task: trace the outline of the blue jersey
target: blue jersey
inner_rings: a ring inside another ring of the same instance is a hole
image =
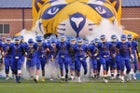
[[[57,43],[53,44],[50,44],[48,45],[49,51],[50,56],[56,57],[58,51],[57,47]]]
[[[23,44],[14,44],[13,50],[14,52],[13,53],[16,58],[16,56],[19,57],[16,59],[20,59],[18,58],[20,57],[24,55],[24,53],[25,53]]]
[[[136,55],[136,51],[138,46],[138,42],[133,40],[133,41],[129,43],[131,43],[132,51],[133,54]]]
[[[58,42],[57,46],[58,50],[58,55],[63,55],[68,56],[69,54],[68,50],[69,48],[69,44],[66,42]]]
[[[34,42],[32,46],[30,46],[28,45],[26,49],[28,59],[29,58],[37,57],[37,53],[36,52],[37,48],[35,43]]]
[[[1,41],[0,42],[0,48],[3,48],[3,45]]]
[[[91,44],[88,46],[89,53],[90,52],[93,56],[97,51],[97,47],[95,45]]]
[[[117,44],[119,42],[110,42],[109,51],[110,49],[110,54],[116,54]]]
[[[25,49],[29,46],[28,45],[25,41],[24,43],[20,43],[23,47],[25,50],[27,50]]]
[[[120,56],[126,57],[130,56],[130,52],[129,48],[131,48],[131,44],[129,42],[125,42],[125,43],[119,42],[117,45],[118,50],[119,48],[119,52]]]
[[[46,50],[47,46],[45,42],[44,42],[40,45],[39,46],[36,42],[35,45],[36,49],[37,48],[36,52],[38,57],[42,57],[46,55]]]
[[[76,44],[74,48],[75,50],[75,57],[85,57],[85,56],[87,52],[87,45],[84,44],[80,45]]]
[[[8,44],[7,43],[3,44],[3,49],[4,53],[8,52],[7,53],[6,57],[13,57],[13,54],[14,50],[13,52],[14,46],[14,44],[12,43]]]
[[[99,53],[99,55],[105,57],[109,57],[110,56],[109,45],[110,45],[109,42],[103,42],[105,43],[100,42],[98,45]]]
[[[77,44],[73,44],[69,43],[69,53],[70,57],[74,57],[75,56],[75,52],[74,48],[76,45]]]

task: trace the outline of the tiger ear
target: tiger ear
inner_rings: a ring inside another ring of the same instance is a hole
[[[120,24],[120,22],[122,11],[122,0],[108,0],[112,5],[114,8],[116,10],[119,21]]]
[[[40,10],[44,3],[50,1],[48,0],[32,0],[32,9],[33,23],[34,26],[36,20],[37,19],[39,10]]]

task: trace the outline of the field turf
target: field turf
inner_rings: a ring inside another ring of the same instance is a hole
[[[23,83],[18,84],[16,83],[12,80],[8,81],[8,82],[4,80],[5,81],[0,81],[0,93],[140,93],[140,81],[133,81],[125,83],[121,83],[117,81],[111,81],[108,83],[104,83],[100,81],[98,82],[92,82],[94,81],[89,82],[75,83],[77,82],[60,83],[60,81],[52,82],[48,81],[44,82],[41,82],[37,83],[37,84],[32,81],[27,80],[22,82]]]

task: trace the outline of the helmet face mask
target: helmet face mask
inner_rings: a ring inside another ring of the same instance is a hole
[[[85,45],[86,43],[88,46],[89,42],[90,41],[85,41]]]
[[[25,40],[23,39],[21,39],[21,42],[25,42]]]
[[[18,40],[17,38],[15,41],[15,44],[19,44],[20,42],[19,38]]]
[[[132,41],[132,38],[128,38],[127,37],[128,41]]]
[[[78,45],[82,45],[83,43],[82,39],[81,41],[78,41]]]
[[[101,41],[97,38],[94,39],[94,44],[96,45]]]
[[[112,42],[116,42],[118,40],[116,38],[112,38]]]
[[[121,38],[122,43],[123,42],[126,42],[126,38]]]
[[[125,43],[127,38],[125,34],[124,33],[121,37],[121,41],[124,43]]]
[[[73,39],[71,40],[70,41],[71,44],[75,44],[76,42],[77,41]]]
[[[105,35],[101,35],[100,38],[102,42],[106,42],[106,36]]]
[[[11,42],[11,40],[9,39],[5,41],[7,42],[5,43],[10,44]]]
[[[117,36],[116,35],[112,35],[111,38],[112,42],[116,42],[117,40]]]
[[[127,36],[127,40],[130,41],[132,41],[133,37],[131,34],[128,34]]]
[[[94,41],[95,42],[93,39],[90,43],[90,44],[94,45]]]
[[[11,43],[11,39],[9,37],[7,40],[6,38],[6,43],[9,44]]]
[[[28,41],[29,47],[32,47],[34,42],[33,39],[29,39]]]
[[[36,43],[40,46],[42,45],[42,42],[41,43],[40,41]]]
[[[32,47],[33,45],[33,43],[29,43],[29,47]]]
[[[54,42],[50,44],[52,45],[51,46],[54,48],[56,47],[56,43]]]
[[[106,42],[106,38],[101,38],[102,43],[103,42]]]
[[[66,38],[62,36],[61,38],[60,36],[60,41],[63,42],[67,41],[66,40]]]

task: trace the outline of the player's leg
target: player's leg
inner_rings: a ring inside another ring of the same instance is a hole
[[[107,77],[106,65],[107,59],[102,57],[101,56],[101,60],[100,61],[103,67],[103,80],[106,84],[108,82]]]
[[[64,58],[64,60],[65,72],[66,73],[65,75],[65,79],[67,82],[68,78],[68,66],[69,58]]]
[[[108,58],[106,58],[106,72],[108,76],[109,68],[111,68],[111,60]]]
[[[112,60],[111,58],[110,65],[111,75],[111,79],[114,79],[116,77],[114,76],[116,65],[116,59],[114,57]]]
[[[93,66],[93,59],[91,58],[89,58],[89,77],[95,78],[94,77],[94,72],[93,69],[94,71]]]
[[[75,60],[71,58],[70,59],[69,63],[70,65],[70,70],[71,78],[73,81],[74,77],[75,65]]]
[[[116,78],[120,78],[121,68],[121,67],[120,64],[121,66],[120,61],[121,63],[120,56],[119,55],[116,55],[116,61],[117,73]]]
[[[9,65],[11,69],[12,73],[12,78],[14,78],[14,71],[13,62],[13,58],[9,58],[9,64],[11,65]]]
[[[47,61],[46,58],[40,58],[41,67],[42,73],[42,80],[44,83],[45,79],[45,66]]]
[[[99,60],[97,60],[97,80],[100,76],[101,64],[101,59]]]
[[[94,78],[97,79],[97,60],[96,59],[92,59],[92,64],[93,70]]]
[[[138,69],[138,61],[136,57],[134,59],[134,64],[133,62],[134,66],[133,71],[134,71],[132,75],[133,79],[136,80],[137,78],[136,77],[136,73]]]
[[[52,73],[55,74],[56,72],[57,75],[57,79],[60,79],[60,72],[59,68],[60,70],[58,57],[57,55],[54,60],[54,62],[55,72]]]
[[[25,61],[25,56],[23,56],[21,57],[22,67]]]
[[[30,59],[32,60],[28,61],[30,62],[30,66],[29,71],[31,78],[32,79],[34,80],[35,79],[36,67],[36,63],[37,59],[34,57]]]
[[[28,59],[26,62],[26,70],[29,74],[30,78],[31,77],[30,70],[31,63]]]
[[[13,66],[15,77],[16,82],[19,83],[20,83],[20,81],[18,75],[18,60],[14,59],[13,62]]]
[[[86,59],[82,60],[81,62],[84,69],[84,77],[87,73],[87,64]]]
[[[76,58],[76,65],[75,63],[76,67],[76,72],[78,80],[78,82],[81,82],[80,73],[81,67],[81,63],[79,59],[80,58]]]
[[[65,61],[61,58],[58,59],[60,72],[62,81],[63,81],[65,77],[64,78],[63,67],[63,61]]]
[[[36,61],[36,68],[35,77],[34,81],[37,83],[38,83],[40,71],[40,67],[41,67],[40,61]]]
[[[131,80],[130,72],[131,70],[130,58],[128,56],[125,60],[126,72],[126,79],[127,81]]]
[[[18,62],[17,65],[17,74],[19,81],[20,82],[22,74],[22,73],[23,61],[24,63],[23,59],[20,59],[16,62]]]
[[[120,57],[120,63],[119,61],[120,66],[121,74],[120,72],[121,77],[122,78],[120,78],[122,83],[124,83],[125,82],[124,75],[125,61],[125,58],[124,57]]]
[[[9,68],[10,64],[9,63],[9,59],[8,58],[4,58],[5,69],[6,79],[7,81],[9,78]]]

